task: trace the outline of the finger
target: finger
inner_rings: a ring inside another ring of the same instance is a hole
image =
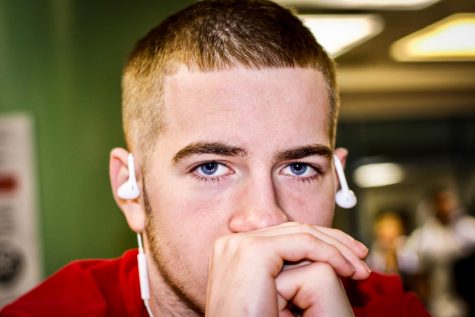
[[[275,226],[276,230],[260,230],[256,232],[256,235],[261,236],[272,236],[303,232],[313,235],[317,238],[332,245],[337,248],[344,257],[355,267],[355,271],[351,278],[358,280],[366,279],[369,275],[371,271],[364,261],[360,260],[367,254],[367,248],[362,244],[340,230],[322,227],[316,227],[294,223],[288,223],[284,226]]]
[[[287,222],[277,226],[264,228],[254,231],[253,234],[260,236],[276,235],[280,234],[296,232],[302,231],[314,234],[317,236],[322,233],[333,237],[349,247],[351,249],[361,258],[365,258],[368,253],[368,248],[363,244],[344,232],[340,230],[332,228],[317,226],[308,225],[295,222]]]
[[[324,317],[335,316],[343,317],[350,316],[354,316],[344,289],[338,277],[332,267],[324,263],[312,263],[312,264],[283,272],[276,278],[276,287],[278,296],[300,309],[304,311],[304,316],[320,316]],[[279,308],[284,307],[281,303]],[[286,303],[286,307],[290,306]]]
[[[279,312],[278,316],[281,317],[291,317],[300,316],[302,315],[301,311],[302,310],[291,303],[279,294],[277,294],[278,298],[278,312]]]
[[[345,256],[348,261],[350,261],[355,268],[355,272],[351,278],[358,280],[366,279],[369,275],[371,271],[365,262],[359,258],[357,254],[347,244],[343,243],[339,240],[330,235],[320,231],[319,238],[328,243],[333,245]],[[342,232],[338,230],[333,230],[329,233]]]
[[[279,317],[284,316],[288,310],[287,311],[288,300],[283,297],[279,294],[278,295],[278,305]]]
[[[351,236],[340,230],[332,228],[324,227],[318,227],[317,229],[329,235],[334,237],[340,241],[345,244],[353,250],[355,250],[355,252],[361,259],[365,258],[368,254],[368,248],[362,243]]]
[[[342,254],[338,248],[318,238],[311,234],[299,232],[295,233],[269,237],[261,237],[263,240],[262,248],[267,249],[272,249],[271,255],[277,257],[272,260],[267,262],[275,266],[270,268],[269,272],[273,272],[275,278],[281,270],[283,265],[283,261],[297,262],[305,260],[309,260],[315,262],[325,262],[332,266],[339,276],[352,277],[355,272],[355,268],[351,262]]]

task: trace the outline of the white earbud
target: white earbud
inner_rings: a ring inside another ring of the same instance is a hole
[[[135,168],[133,155],[129,152],[128,161],[129,179],[119,187],[118,192],[118,196],[123,199],[137,199],[140,195],[140,189],[137,183],[135,173]]]
[[[349,189],[343,169],[342,165],[340,161],[336,155],[333,155],[334,163],[337,174],[340,184],[341,189],[337,192],[335,198],[337,205],[341,207],[346,209],[353,208],[357,203],[357,199],[353,191]]]
[[[142,238],[141,233],[137,233],[138,249],[137,260],[138,264],[139,280],[140,289],[141,293],[141,297],[143,301],[147,311],[150,317],[153,317],[149,302],[150,297],[150,293],[148,277],[148,273],[146,256],[144,250],[142,243]],[[135,173],[135,167],[133,155],[129,152],[128,159],[128,164],[129,176],[128,180],[119,187],[118,192],[118,196],[123,199],[137,199],[140,195],[140,189],[137,183]]]

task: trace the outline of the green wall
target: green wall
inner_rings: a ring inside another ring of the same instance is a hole
[[[121,213],[113,201],[108,180],[108,157],[110,148],[123,145],[120,109],[120,79],[122,66],[135,41],[170,13],[176,11],[192,1],[156,1],[28,0],[0,0],[0,113],[17,112],[27,112],[34,117],[36,129],[37,172],[40,221],[39,226],[44,263],[44,274],[49,274],[71,260],[79,258],[119,256],[126,248],[135,247],[135,237],[129,230]]]

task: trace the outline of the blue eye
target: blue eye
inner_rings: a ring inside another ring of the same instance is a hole
[[[319,173],[316,169],[308,164],[300,162],[293,162],[295,163],[290,163],[285,166],[281,171],[282,174],[289,176],[301,178],[311,178],[317,176]]]
[[[295,175],[299,176],[304,175],[308,168],[308,165],[300,163],[293,163],[289,165],[290,171]]]
[[[203,174],[210,176],[214,174],[218,169],[219,165],[217,162],[209,162],[199,166],[200,171],[204,173]]]
[[[193,169],[193,174],[200,180],[208,180],[217,181],[222,179],[222,177],[233,174],[233,170],[226,166],[225,164],[213,161],[209,161],[211,162],[206,162],[199,165]]]

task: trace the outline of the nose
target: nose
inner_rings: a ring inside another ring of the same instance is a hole
[[[279,201],[272,177],[265,178],[261,177],[248,180],[243,186],[239,192],[238,202],[230,219],[229,224],[230,230],[234,233],[251,231],[280,224],[289,221],[289,218],[285,211],[280,207]]]

